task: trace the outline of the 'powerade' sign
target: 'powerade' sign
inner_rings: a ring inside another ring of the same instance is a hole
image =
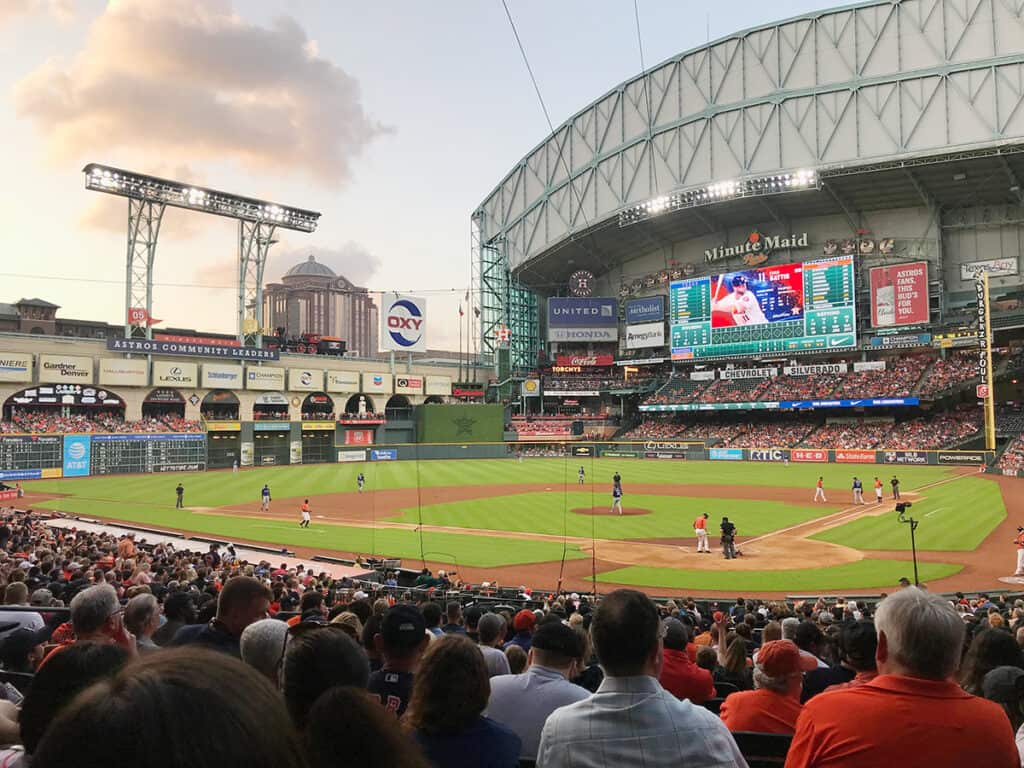
[[[561,298],[553,297],[548,299],[548,326],[566,328],[606,328],[617,327],[617,300],[610,298]]]
[[[743,461],[743,450],[730,448],[712,448],[709,452],[709,456],[710,460]]]
[[[65,435],[63,449],[63,477],[81,477],[90,475],[91,445],[91,437],[87,435]]]
[[[627,324],[637,324],[664,320],[665,311],[664,306],[664,297],[660,296],[630,300],[625,303],[625,319]]]

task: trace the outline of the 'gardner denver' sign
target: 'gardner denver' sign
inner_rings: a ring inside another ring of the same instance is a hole
[[[279,351],[265,348],[232,346],[148,339],[108,338],[106,344],[107,350],[126,353],[155,354],[200,357],[208,357],[251,360],[279,360]]]

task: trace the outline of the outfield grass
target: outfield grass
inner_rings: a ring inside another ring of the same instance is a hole
[[[75,515],[110,517],[142,524],[207,534],[230,540],[242,539],[282,546],[383,555],[417,561],[421,558],[420,534],[411,530],[380,528],[361,528],[314,521],[310,529],[300,529],[297,523],[270,519],[263,520],[226,515],[193,513],[185,510],[122,502],[113,510],[110,502],[68,497],[55,500],[47,505]],[[422,533],[422,553],[426,559],[468,566],[490,567],[561,560],[563,553],[562,542],[516,539],[514,543],[500,537],[426,531]],[[566,546],[566,560],[589,557],[575,545]]]
[[[828,568],[761,571],[706,571],[637,566],[623,568],[598,574],[597,582],[631,585],[655,588],[660,587],[694,591],[709,590],[734,592],[739,595],[754,590],[771,592],[810,593],[858,588],[882,588],[895,586],[901,576],[913,577],[913,563],[902,561],[866,559]],[[961,565],[938,563],[919,563],[919,578],[923,582],[949,577],[963,569]]]
[[[999,485],[989,480],[976,477],[964,477],[959,480],[927,489],[923,500],[914,503],[912,509],[908,511],[920,524],[915,532],[916,547],[920,550],[943,551],[972,551],[1006,518],[1006,511]],[[898,523],[895,511],[878,517],[864,517],[817,534],[811,538],[861,549],[902,551],[911,549],[909,525]],[[887,498],[886,505],[892,510],[893,502]]]
[[[627,495],[624,499],[625,508],[647,508],[653,513],[644,515],[589,515],[573,513],[574,508],[610,508],[609,496],[565,491],[560,488],[555,493],[530,493],[438,504],[403,510],[401,515],[392,519],[410,523],[507,531],[619,540],[685,537],[693,537],[692,521],[701,512],[712,514],[712,529],[716,518],[724,514],[734,521],[743,536],[759,535],[822,516],[822,507],[789,505],[781,502],[746,501],[740,506],[730,499],[677,496]]]

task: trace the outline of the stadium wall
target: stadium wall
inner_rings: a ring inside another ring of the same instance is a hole
[[[497,404],[433,404],[417,409],[417,436],[420,443],[468,443],[501,442],[503,433],[504,421],[504,407]]]

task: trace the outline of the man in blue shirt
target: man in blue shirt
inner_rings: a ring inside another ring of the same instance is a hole
[[[363,473],[359,472],[357,476],[357,480],[358,492],[362,493],[365,483],[365,478]]]
[[[271,499],[271,493],[268,484],[265,484],[261,491],[261,511],[269,511],[269,506]]]
[[[615,512],[617,508],[619,516],[623,514],[622,503],[622,496],[623,494],[621,485],[614,485],[612,492],[612,501],[611,512]]]

